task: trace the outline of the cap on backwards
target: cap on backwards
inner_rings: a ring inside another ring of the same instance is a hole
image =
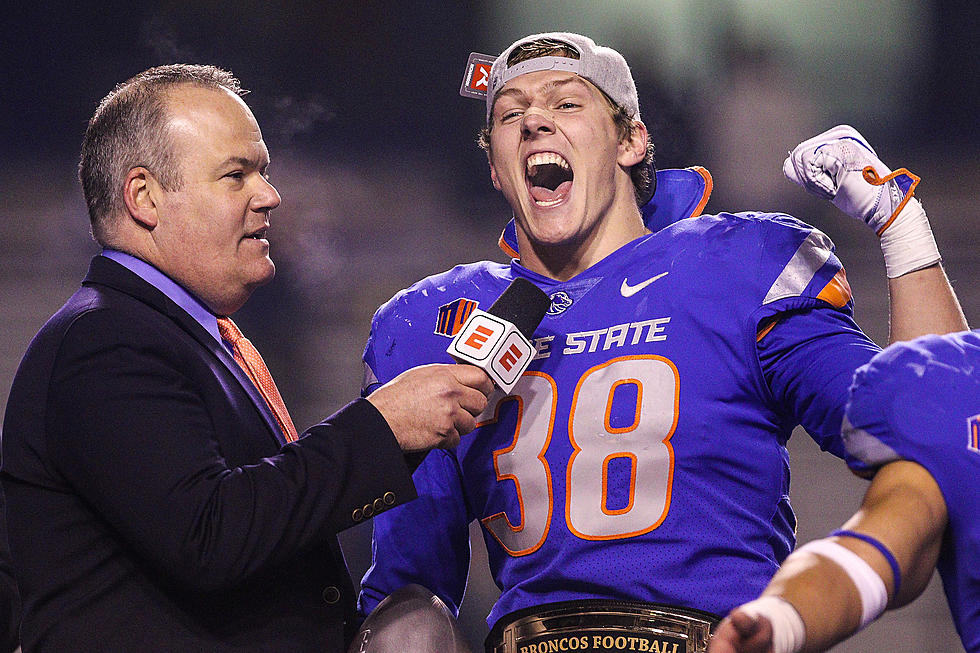
[[[610,48],[598,45],[590,38],[577,34],[565,32],[551,32],[526,36],[515,42],[496,58],[490,70],[489,88],[486,97],[486,117],[489,124],[496,93],[509,81],[523,74],[543,70],[563,70],[575,73],[587,79],[604,92],[616,103],[624,107],[632,119],[639,119],[638,95],[633,77],[627,63],[620,53]],[[514,49],[524,44],[546,38],[561,41],[566,43],[579,53],[579,60],[558,56],[546,56],[529,59],[509,67],[506,62]]]

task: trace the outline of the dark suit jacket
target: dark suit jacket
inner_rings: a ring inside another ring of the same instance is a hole
[[[19,644],[20,602],[18,590],[10,562],[10,555],[7,543],[6,529],[0,521],[0,653],[9,653],[17,648]],[[0,519],[2,519],[4,509],[3,495],[0,491]]]
[[[21,633],[24,651],[341,651],[353,625],[354,592],[335,533],[373,513],[416,497],[409,470],[389,426],[367,400],[358,399],[287,445],[264,403],[225,349],[182,309],[126,268],[101,256],[94,259],[82,287],[33,339],[14,380],[4,420],[2,481],[7,500],[9,538],[24,611]]]

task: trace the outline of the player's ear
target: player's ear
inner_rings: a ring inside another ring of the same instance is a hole
[[[648,130],[642,121],[638,120],[633,120],[630,132],[619,144],[619,148],[618,163],[624,167],[629,168],[643,161],[646,155],[648,139]]]
[[[157,209],[155,197],[160,189],[158,183],[147,168],[139,166],[133,168],[127,173],[123,187],[123,200],[129,217],[141,226],[150,230],[154,229],[158,223]]]

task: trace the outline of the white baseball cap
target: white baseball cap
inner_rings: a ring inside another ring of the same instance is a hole
[[[630,117],[638,120],[640,116],[636,86],[627,62],[621,54],[611,48],[597,45],[592,39],[578,34],[566,32],[550,32],[530,35],[517,40],[495,59],[490,70],[488,90],[486,96],[486,118],[489,123],[496,95],[507,82],[521,75],[542,70],[563,70],[574,73],[588,80],[605,93],[617,104],[625,108]],[[553,39],[567,44],[580,55],[578,60],[562,56],[546,56],[533,58],[508,66],[507,61],[513,51],[522,45],[542,39]]]

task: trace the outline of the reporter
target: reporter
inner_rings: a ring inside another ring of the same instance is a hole
[[[279,194],[268,178],[269,154],[237,78],[211,66],[173,65],[150,69],[116,87],[95,110],[83,141],[80,174],[96,240],[103,246],[81,287],[34,338],[14,379],[4,421],[2,484],[8,500],[7,522],[15,572],[25,602],[21,636],[25,651],[343,651],[353,632],[354,590],[336,537],[339,531],[416,496],[404,453],[454,446],[483,409],[492,384],[480,370],[444,364],[409,370],[365,399],[358,399],[300,435],[260,355],[228,317],[275,274],[268,237]]]

